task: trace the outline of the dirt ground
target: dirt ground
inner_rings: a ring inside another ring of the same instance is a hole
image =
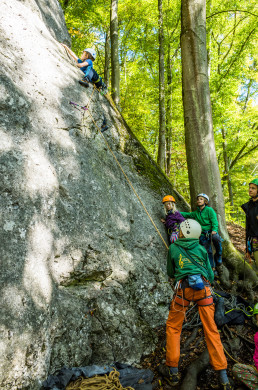
[[[232,379],[232,367],[236,362],[253,365],[254,344],[253,339],[254,334],[257,330],[253,320],[246,317],[244,325],[226,325],[219,329],[222,342],[226,351],[226,355],[228,363],[228,374]],[[152,354],[147,356],[143,359],[141,364],[143,368],[150,368],[154,373],[155,388],[158,390],[167,390],[171,389],[164,379],[159,373],[158,366],[165,363],[165,347],[166,345],[165,324],[155,330],[158,338],[157,348]],[[201,325],[199,325],[197,335],[193,341],[181,355],[179,365],[179,370],[181,374],[181,382],[184,377],[190,364],[199,357],[206,347],[203,330]],[[210,365],[199,375],[197,390],[201,390],[220,389],[217,375]],[[228,227],[230,238],[234,245],[241,253],[245,254],[245,229],[241,226],[230,223]],[[191,313],[188,317],[189,325],[182,330],[181,339],[181,349],[182,351],[187,340],[191,335],[194,329],[191,323]],[[229,342],[235,337],[239,337],[240,334],[240,345],[238,350],[231,349]],[[179,385],[172,388],[176,390],[180,390],[180,382]],[[219,283],[215,283],[215,288],[219,287]],[[236,385],[235,389],[240,388]],[[243,295],[242,298],[247,299]]]

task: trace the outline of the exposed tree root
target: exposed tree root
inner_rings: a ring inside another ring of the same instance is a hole
[[[198,358],[192,363],[189,366],[185,377],[180,388],[180,390],[196,390],[197,382],[198,375],[209,365],[209,354],[207,348],[206,348]]]

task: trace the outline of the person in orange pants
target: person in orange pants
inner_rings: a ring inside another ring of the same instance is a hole
[[[217,327],[214,320],[215,307],[209,286],[205,286],[204,289],[197,291],[191,288],[187,287],[183,290],[178,288],[176,297],[172,302],[166,326],[167,345],[166,346],[166,365],[172,367],[178,367],[178,364],[180,356],[180,339],[182,326],[189,303],[192,301],[197,303],[200,317],[203,325],[205,337],[210,358],[210,362],[215,370],[222,370],[227,368],[227,361],[225,356]]]
[[[167,263],[167,271],[169,276],[174,278],[177,283],[175,287],[175,294],[171,304],[169,314],[166,325],[166,334],[167,338],[166,351],[166,365],[163,370],[162,374],[167,378],[171,386],[177,385],[179,381],[178,364],[180,356],[180,339],[182,326],[188,306],[193,300],[198,306],[199,314],[202,322],[211,364],[216,371],[218,371],[221,385],[224,390],[228,390],[232,389],[226,372],[227,366],[227,361],[225,356],[217,327],[214,320],[215,307],[213,301],[210,284],[214,280],[214,275],[205,248],[199,244],[199,239],[201,232],[201,226],[197,221],[189,219],[182,222],[180,226],[179,239],[173,244],[169,248]]]

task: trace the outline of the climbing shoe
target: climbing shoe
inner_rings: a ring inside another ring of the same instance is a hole
[[[107,89],[107,85],[106,87],[105,83],[102,82],[102,86],[100,88],[100,92],[101,90],[102,94],[106,95],[108,91]]]
[[[168,384],[173,387],[174,386],[176,386],[179,382],[180,378],[179,373],[173,373],[171,372],[171,368],[165,365],[160,365],[158,368],[158,372],[162,375]]]
[[[87,88],[89,87],[89,83],[84,80],[79,80],[79,84]]]

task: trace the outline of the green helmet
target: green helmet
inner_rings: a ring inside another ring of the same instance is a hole
[[[254,315],[258,314],[258,304],[257,302],[254,306],[253,311],[253,315]]]
[[[254,179],[249,183],[249,185],[252,184],[256,184],[254,185],[258,186],[258,178]]]

